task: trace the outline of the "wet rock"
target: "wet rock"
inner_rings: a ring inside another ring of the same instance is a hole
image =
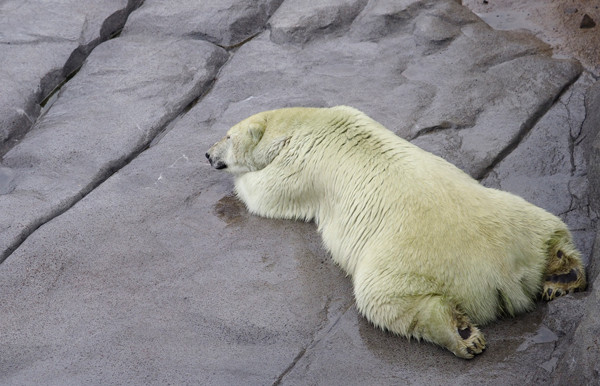
[[[455,384],[474,383],[485,385],[526,383],[531,384],[543,384],[548,378],[547,374],[535,374],[531,369],[546,362],[555,344],[552,335],[533,314],[522,315],[514,319],[500,321],[485,329],[486,337],[489,347],[484,354],[473,361],[460,360],[450,355],[443,355],[445,350],[425,342],[407,342],[391,334],[380,331],[358,315],[356,309],[352,307],[342,315],[335,328],[325,336],[315,342],[298,361],[291,371],[286,375],[282,384],[287,385],[315,384],[327,380],[335,380],[342,376],[357,384],[371,384],[373,379],[377,379],[377,384],[390,385],[419,383],[434,384],[447,384],[449,378]],[[527,361],[529,370],[522,371],[520,361]],[[523,351],[516,351],[520,346]]]
[[[350,283],[325,254],[313,224],[268,220],[248,215],[238,201],[229,196],[232,186],[208,165],[201,149],[207,144],[194,125],[173,128],[157,145],[142,153],[125,168],[90,193],[73,208],[38,230],[0,266],[0,296],[2,309],[17,311],[0,313],[3,326],[12,333],[0,336],[0,383],[39,383],[51,379],[59,383],[105,383],[108,379],[136,383],[185,383],[200,379],[211,384],[226,382],[272,383],[297,354],[298,347],[310,341],[316,329],[353,302]],[[40,243],[49,245],[43,252],[38,250]]]
[[[568,384],[579,384],[584,385],[597,383],[598,377],[600,373],[600,363],[597,361],[600,356],[600,320],[597,315],[600,315],[600,277],[593,282],[593,288],[590,295],[586,299],[582,306],[584,310],[584,315],[577,327],[573,335],[571,344],[566,348],[566,352],[560,359],[553,374],[553,384],[557,385]]]
[[[240,200],[236,198],[234,194],[230,194],[219,199],[215,205],[215,209],[214,210],[218,217],[225,221],[228,225],[237,224],[246,219],[249,215],[246,209],[244,204]]]

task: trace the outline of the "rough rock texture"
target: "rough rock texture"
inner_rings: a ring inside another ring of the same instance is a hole
[[[589,177],[590,183],[590,199],[593,209],[600,213],[600,137],[590,137],[586,143],[589,156],[589,165],[590,173]],[[595,128],[597,131],[597,124],[600,120],[600,83],[595,83],[588,91],[586,97],[586,119],[583,127],[588,131],[593,133]]]
[[[264,29],[267,21],[283,0],[227,0],[213,1],[179,0],[176,5],[160,0],[144,0],[144,7],[132,15],[125,28],[126,32],[131,33],[158,34],[202,39],[224,47],[233,47],[256,35]]]
[[[560,216],[569,225],[578,246],[583,252],[584,263],[589,263],[588,259],[594,243],[595,231],[594,225],[597,220],[596,210],[591,208],[588,195],[587,163],[585,157],[585,151],[588,143],[598,129],[584,123],[588,122],[585,111],[591,111],[589,103],[586,107],[586,96],[592,85],[596,84],[594,78],[588,74],[584,74],[571,86],[537,122],[534,126],[520,141],[518,145],[513,151],[487,172],[486,177],[481,181],[484,185],[513,192],[527,199],[531,202]]]
[[[588,270],[588,279],[591,284],[588,295],[577,308],[581,308],[584,312],[574,312],[574,308],[565,303],[563,314],[577,320],[574,326],[575,330],[569,340],[558,346],[555,355],[558,359],[553,380],[554,385],[571,384],[595,384],[600,378],[600,337],[600,233],[597,232]],[[599,127],[600,117],[600,83],[596,82],[585,92],[585,119],[581,126],[581,131],[588,137],[584,149],[588,149],[589,163],[588,173],[589,181],[589,213],[597,213],[600,205],[600,198],[597,194],[600,190],[600,161],[598,147],[600,143]],[[581,319],[574,317],[573,315],[581,314]],[[586,194],[582,190],[581,195]]]
[[[555,56],[574,56],[583,63],[589,73],[578,82],[580,86],[567,93],[568,98],[561,98],[561,105],[553,112],[562,111],[554,120],[570,128],[569,153],[553,151],[548,159],[560,159],[559,153],[565,156],[570,153],[571,159],[571,173],[575,178],[569,181],[568,189],[571,199],[566,216],[570,226],[580,229],[587,226],[588,231],[575,230],[575,235],[584,243],[592,242],[590,229],[585,223],[596,224],[600,201],[600,158],[598,148],[600,141],[598,134],[600,118],[600,85],[596,80],[600,71],[600,51],[596,49],[600,43],[600,35],[597,27],[581,28],[584,20],[600,20],[600,10],[594,3],[578,0],[567,2],[552,0],[542,0],[534,2],[518,2],[511,0],[501,0],[484,3],[468,0],[464,3],[496,29],[527,29],[546,42],[552,44]],[[552,373],[552,384],[596,384],[600,375],[598,361],[600,346],[597,336],[600,331],[598,296],[600,284],[597,279],[600,268],[600,234],[596,234],[594,249],[587,268],[590,295],[575,301],[571,298],[551,303],[543,321],[561,336],[551,358],[537,370]],[[587,159],[587,175],[585,164],[579,165],[580,159]],[[542,151],[547,147],[541,143],[537,143]],[[554,189],[565,191],[553,183]]]
[[[121,35],[94,48],[81,69],[44,108],[44,112],[17,145],[11,143],[0,163],[0,260],[0,347],[0,384],[183,384],[190,383],[227,384],[430,384],[462,383],[495,384],[563,383],[574,378],[583,383],[595,380],[598,326],[598,282],[590,291],[541,305],[533,312],[483,327],[490,349],[473,361],[460,360],[436,346],[401,339],[373,328],[355,309],[350,282],[326,255],[313,224],[251,217],[233,196],[230,176],[211,169],[204,158],[205,150],[233,124],[257,111],[288,106],[331,106],[345,103],[359,108],[399,134],[455,163],[487,185],[512,191],[561,216],[570,226],[594,277],[600,252],[592,252],[599,199],[600,140],[593,141],[600,126],[598,85],[592,73],[572,59],[552,59],[550,48],[526,32],[495,31],[456,1],[377,1],[371,0],[285,1],[169,2],[147,0],[131,13]],[[0,111],[11,108],[13,101],[0,98]],[[97,4],[108,16],[112,6]],[[13,80],[2,72],[2,81]]]
[[[147,146],[160,130],[205,90],[212,81],[218,68],[227,58],[227,52],[205,41],[145,39],[134,35],[127,35],[103,44],[94,50],[77,76],[61,89],[61,94],[48,113],[39,119],[27,137],[10,150],[3,158],[3,174],[10,174],[6,193],[0,196],[0,207],[4,221],[0,225],[0,259],[4,258],[28,235],[41,224],[65,210]]]
[[[597,2],[584,0],[538,0],[534,1],[504,0],[483,1],[479,0],[462,0],[463,4],[468,7],[494,28],[502,30],[523,29],[529,30],[537,37],[553,46],[555,55],[574,57],[581,61],[588,70],[598,76],[600,75],[600,34],[596,25],[600,24],[600,7]]]
[[[0,3],[0,72],[3,86],[0,98],[0,155],[32,126],[40,111],[40,103],[63,81],[81,66],[82,62],[95,46],[117,32],[123,27],[128,15],[140,2],[139,0],[83,0],[72,0],[64,1],[48,0],[32,2],[17,0],[7,0]]]

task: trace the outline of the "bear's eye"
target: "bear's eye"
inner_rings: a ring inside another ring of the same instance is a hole
[[[228,135],[226,137],[227,140],[231,139],[231,137],[232,136]]]

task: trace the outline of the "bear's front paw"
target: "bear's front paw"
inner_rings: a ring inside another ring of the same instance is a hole
[[[453,351],[456,356],[467,359],[471,359],[476,355],[482,353],[486,347],[486,341],[481,331],[475,326],[469,324],[457,329],[458,338],[458,348]]]

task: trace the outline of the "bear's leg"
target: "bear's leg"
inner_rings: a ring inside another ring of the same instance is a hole
[[[577,251],[573,248],[571,243],[564,245],[558,245],[554,248],[550,248],[542,293],[542,298],[548,301],[569,293],[584,290],[586,286],[585,272]]]
[[[472,324],[467,315],[455,304],[443,295],[434,293],[404,294],[398,291],[398,288],[387,287],[388,291],[375,281],[367,280],[365,285],[360,284],[355,286],[356,303],[359,310],[366,318],[379,327],[410,338],[423,339],[444,347],[453,352],[458,357],[469,359],[480,353],[485,349],[486,343],[484,336],[476,326]]]

